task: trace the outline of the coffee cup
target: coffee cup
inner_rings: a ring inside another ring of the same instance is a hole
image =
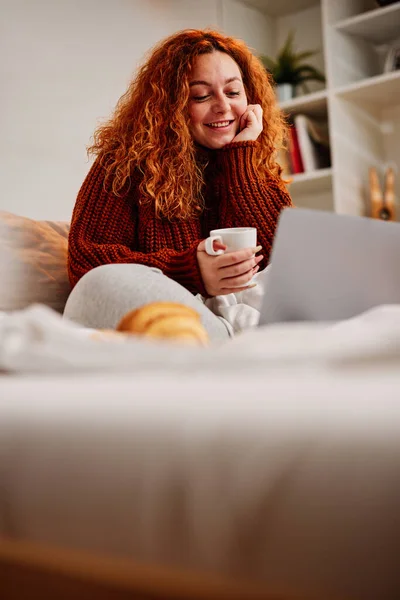
[[[248,248],[255,248],[257,245],[257,229],[250,227],[235,227],[231,228],[217,229],[211,231],[209,236],[205,241],[205,250],[209,255],[216,256],[224,253],[225,252],[231,252]],[[214,247],[215,242],[223,243],[227,247],[225,251],[221,249],[215,250]]]
[[[209,236],[205,241],[205,247],[206,253],[212,256],[222,255],[226,252],[231,252],[243,249],[252,248],[256,248],[257,244],[257,229],[250,227],[237,227],[235,228],[229,228],[212,230]],[[220,242],[226,246],[226,250],[219,249],[215,251],[214,246],[214,242]],[[240,287],[246,287],[255,285],[254,277],[246,285]]]

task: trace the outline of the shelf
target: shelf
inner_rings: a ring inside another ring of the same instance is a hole
[[[385,44],[399,37],[400,33],[400,2],[383,8],[378,8],[343,20],[336,23],[335,27],[338,31],[357,36],[365,40],[374,44]]]
[[[321,3],[317,0],[243,0],[243,3],[253,7],[268,15],[277,17],[303,10],[312,6],[318,5]]]
[[[362,80],[349,85],[344,86],[335,90],[337,96],[353,102],[356,102],[365,107],[369,107],[383,109],[399,105],[400,99],[400,70],[383,74]]]
[[[332,168],[327,168],[325,169],[320,169],[315,171],[302,173],[290,176],[293,177],[292,182],[288,185],[289,193],[293,195],[308,195],[325,193],[331,191],[332,183]]]
[[[325,116],[327,113],[327,93],[326,89],[321,91],[297,97],[293,99],[280,104],[281,109],[286,113],[292,115],[303,113],[314,117]]]

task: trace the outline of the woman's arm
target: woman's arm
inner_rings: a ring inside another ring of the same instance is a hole
[[[134,202],[125,196],[118,197],[104,187],[105,170],[98,158],[91,168],[79,192],[73,213],[69,236],[68,263],[69,278],[72,286],[88,271],[100,265],[111,263],[136,263],[159,268],[167,275],[194,293],[205,293],[197,259],[197,249],[200,239],[193,240],[189,248],[182,252],[167,248],[151,253],[145,253],[134,250],[137,239],[137,219],[138,209]]]
[[[292,206],[290,196],[281,186],[275,177],[266,173],[260,176],[254,164],[257,141],[242,141],[229,144],[219,151],[217,159],[220,166],[221,175],[217,183],[217,193],[220,197],[220,227],[256,227],[258,234],[258,242],[263,248],[262,252],[266,259],[260,264],[261,268],[265,267],[269,259],[277,223],[282,208]]]

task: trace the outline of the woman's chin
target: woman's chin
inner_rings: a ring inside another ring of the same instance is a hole
[[[210,140],[208,139],[203,142],[203,145],[210,149],[220,149],[232,142],[235,136],[236,135],[226,135],[228,136],[223,136],[222,135],[220,139],[212,139]]]

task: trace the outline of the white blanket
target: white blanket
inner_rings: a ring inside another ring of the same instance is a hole
[[[342,598],[392,600],[400,597],[398,557],[400,486],[400,306],[383,306],[340,324],[287,324],[252,329],[211,348],[190,348],[135,340],[123,343],[111,339],[97,340],[41,305],[5,317],[0,324],[0,365],[18,376],[3,376],[0,398],[0,534],[125,556],[161,564],[170,563],[191,569],[209,570],[268,583],[282,598],[288,586],[304,598]]]
[[[39,322],[39,314],[30,313],[29,333],[22,346],[14,345],[13,363],[17,368],[64,369],[78,361],[98,371],[85,374],[40,374],[2,377],[0,393],[0,535],[130,557],[135,560],[203,571],[211,571],[264,583],[275,598],[339,598],[357,600],[394,600],[400,598],[398,559],[400,488],[400,430],[399,307],[388,307],[331,328],[258,328],[217,348],[194,354],[164,353],[164,364],[158,352],[144,360],[145,345],[118,345],[128,355],[124,363],[116,344],[72,344],[73,332],[61,332],[61,325]],[[105,371],[124,367],[127,373]],[[28,314],[23,325],[28,329]]]
[[[207,370],[230,373],[240,370],[244,373],[260,370],[264,373],[270,368],[321,369],[357,366],[390,368],[397,373],[400,364],[400,305],[380,306],[355,318],[336,323],[312,323],[282,324],[250,329],[223,343],[212,345],[208,348],[196,348],[167,343],[149,341],[133,337],[92,339],[93,330],[85,330],[65,320],[57,313],[40,304],[4,317],[0,322],[0,369],[13,372],[117,371],[139,372],[149,370],[189,370],[203,372]]]
[[[269,266],[260,273],[258,273],[252,278],[256,285],[248,288],[247,290],[222,296],[218,296],[206,299],[200,295],[196,297],[201,301],[215,314],[223,320],[231,336],[256,326],[259,322],[262,299],[270,267]]]

